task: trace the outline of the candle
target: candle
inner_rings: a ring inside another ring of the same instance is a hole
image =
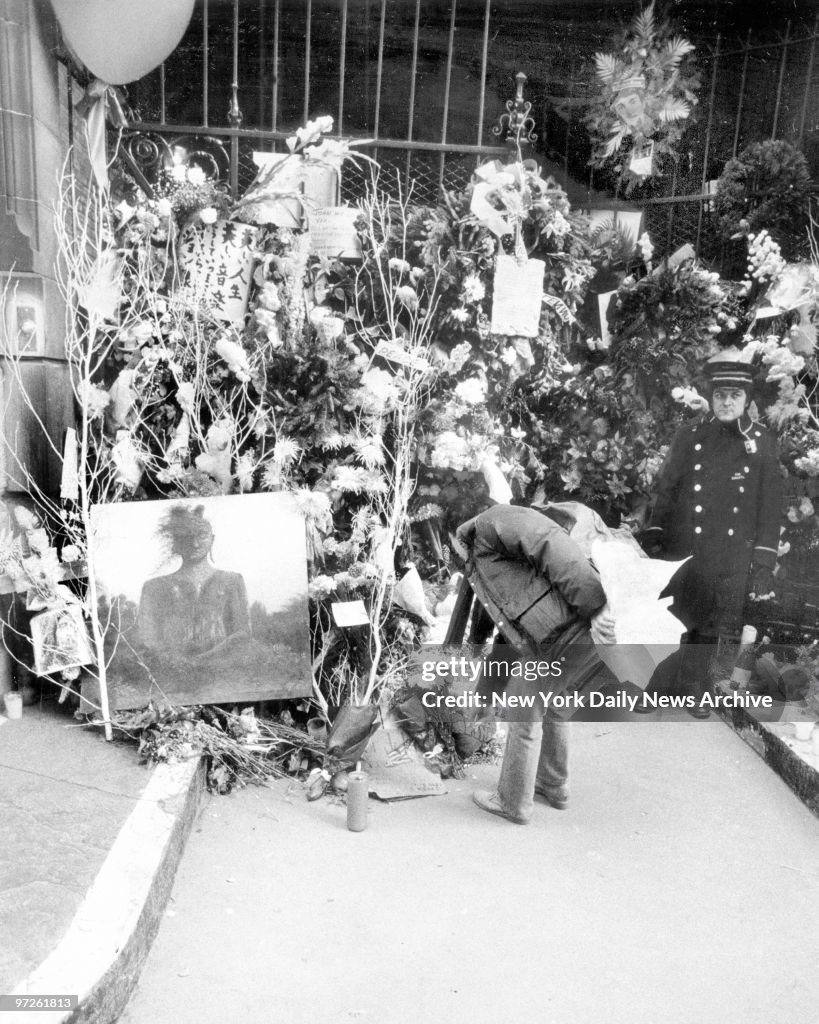
[[[365,830],[367,823],[367,812],[369,788],[369,774],[361,770],[361,765],[359,761],[355,771],[349,773],[347,791],[347,826],[350,831],[359,832]]]

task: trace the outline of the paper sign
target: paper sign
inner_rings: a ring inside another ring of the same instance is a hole
[[[629,170],[635,175],[639,177],[647,177],[651,175],[653,170],[653,153],[654,145],[653,141],[649,141],[640,146],[635,146],[631,154],[629,165]]]
[[[355,223],[361,212],[355,208],[340,206],[316,209],[309,213],[309,226],[310,248],[313,253],[322,258],[357,258],[361,256],[361,243],[355,229]]]
[[[212,225],[189,225],[181,234],[179,248],[180,262],[184,273],[182,292],[191,302],[206,304],[217,318],[233,323],[241,322],[246,314],[253,269],[253,251],[258,235],[258,227],[237,222],[220,221]]]
[[[533,338],[538,336],[543,290],[545,262],[534,259],[519,263],[516,258],[505,254],[499,254],[497,260],[494,281],[494,291],[491,326],[491,334],[514,335]]]
[[[363,599],[345,602],[335,602],[331,604],[332,615],[336,625],[342,628],[369,624],[370,620]]]
[[[407,351],[398,343],[386,340],[380,340],[375,349],[375,354],[391,362],[422,372],[429,372],[433,368],[428,360],[419,355]]]

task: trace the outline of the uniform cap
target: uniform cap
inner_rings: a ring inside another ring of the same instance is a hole
[[[746,363],[725,361],[718,363],[709,364],[706,368],[709,381],[713,387],[724,386],[751,387],[753,383],[753,374],[750,366]]]
[[[739,349],[732,347],[719,352],[708,360],[705,366],[705,371],[710,384],[714,387],[721,386],[733,386],[751,388],[754,382],[753,370],[749,362],[743,356]]]

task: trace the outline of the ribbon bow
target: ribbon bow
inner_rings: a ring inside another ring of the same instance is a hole
[[[87,87],[83,96],[74,107],[77,115],[85,120],[87,141],[89,157],[93,173],[98,186],[102,190],[107,189],[109,183],[106,132],[107,125],[120,129],[127,126],[128,120],[123,106],[124,98],[122,91],[98,79],[94,79]]]

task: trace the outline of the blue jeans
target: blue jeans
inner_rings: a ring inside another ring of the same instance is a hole
[[[541,719],[524,722],[510,722],[498,786],[498,793],[503,810],[511,816],[528,820],[532,815],[535,788],[553,788],[565,785],[568,777],[568,746],[570,723],[560,718],[548,709]]]

